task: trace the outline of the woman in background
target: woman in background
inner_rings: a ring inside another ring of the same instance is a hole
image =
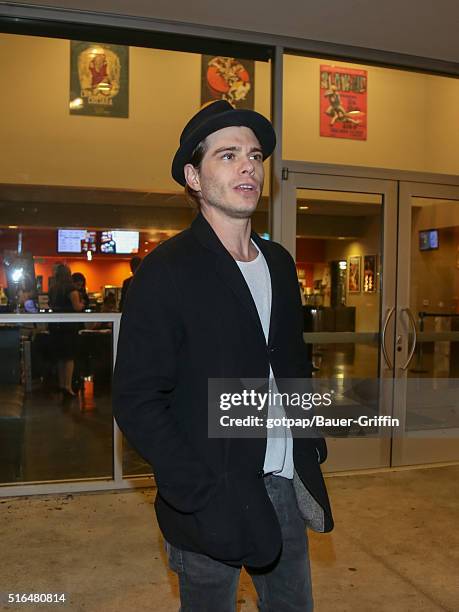
[[[65,398],[75,396],[72,387],[72,381],[79,323],[56,323],[48,325],[52,340],[52,352],[57,362],[58,384]],[[53,311],[59,313],[65,313],[80,312],[84,310],[85,306],[79,291],[74,287],[70,270],[66,264],[58,264],[55,269],[49,293],[49,303]]]
[[[81,300],[84,304],[85,309],[89,308],[89,298],[86,287],[86,279],[84,275],[80,272],[74,272],[71,276],[75,289],[79,292]]]

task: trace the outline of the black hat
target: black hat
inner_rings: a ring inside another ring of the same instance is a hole
[[[219,100],[204,107],[187,123],[180,137],[180,145],[174,157],[171,170],[173,179],[183,186],[187,183],[184,176],[184,166],[191,161],[192,154],[197,145],[209,135],[225,127],[238,126],[244,126],[252,129],[260,143],[264,159],[270,156],[276,144],[276,138],[274,130],[270,121],[260,114],[251,110],[233,108],[230,103],[224,100]]]

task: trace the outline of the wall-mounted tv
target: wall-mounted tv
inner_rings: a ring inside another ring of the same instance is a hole
[[[106,254],[137,254],[139,250],[139,232],[130,230],[105,230],[101,232],[100,243],[100,252]]]
[[[97,232],[84,229],[58,229],[57,248],[57,253],[85,253],[89,251],[96,252],[97,244]]]
[[[438,230],[434,229],[426,230],[419,231],[419,250],[423,251],[434,250],[439,248],[439,243]]]

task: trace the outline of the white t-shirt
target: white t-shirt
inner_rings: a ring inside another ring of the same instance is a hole
[[[261,251],[257,249],[259,254],[253,261],[247,262],[235,261],[242,273],[249,288],[255,303],[266,340],[268,342],[272,300],[271,285],[271,280],[268,265]],[[293,442],[290,429],[285,427],[279,427],[268,430],[264,469],[265,474],[273,474],[287,478],[292,479],[294,474],[293,453]],[[268,411],[268,418],[276,418],[285,416],[285,411],[280,401],[275,406],[270,405]],[[269,386],[273,393],[278,392],[272,369],[270,364],[269,381]],[[255,244],[252,239],[253,244],[257,248]]]

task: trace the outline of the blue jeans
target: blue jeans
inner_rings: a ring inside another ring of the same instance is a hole
[[[307,537],[305,522],[299,512],[292,481],[281,477],[265,476],[264,480],[267,491],[280,522],[283,544],[281,555],[275,565],[262,570],[249,570],[259,598],[258,604],[260,612],[311,612],[313,608],[312,590]],[[168,555],[170,568],[178,574],[180,591],[181,607],[179,612],[235,612],[240,569],[215,560],[205,555],[181,550],[166,542],[166,550]]]

